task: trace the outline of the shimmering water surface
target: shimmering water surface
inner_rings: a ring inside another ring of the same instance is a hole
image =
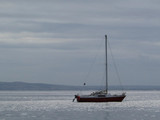
[[[160,91],[127,91],[127,96],[123,102],[115,103],[82,103],[72,102],[73,96],[79,92],[77,91],[25,91],[21,92],[13,91],[1,91],[0,94],[0,120],[75,120],[130,120],[158,120],[160,117]],[[82,93],[88,93],[88,91],[86,91]]]

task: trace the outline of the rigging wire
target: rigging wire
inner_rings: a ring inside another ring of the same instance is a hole
[[[100,86],[99,91],[101,91],[105,89],[104,83],[105,85],[104,81],[105,83],[105,74],[106,74],[105,70],[102,71],[104,71],[102,76]]]
[[[113,65],[114,65],[117,76],[121,87],[122,87],[122,91],[124,91],[124,90],[120,77],[116,63],[113,55],[109,41],[108,40],[108,45],[110,50],[111,56],[113,60]]]
[[[93,69],[93,67],[96,61],[98,56],[98,50],[99,52],[100,48],[102,48],[103,43],[102,45],[103,41],[101,41],[95,53],[96,53],[94,58],[92,59],[91,64],[89,68],[89,70],[86,75],[84,79],[83,85],[81,86],[85,87],[86,86],[89,79],[88,79]],[[115,70],[116,73],[119,81],[119,83],[121,87],[122,91],[124,91],[124,90],[120,77],[116,63],[113,55],[109,40],[108,41],[108,45],[111,55],[113,62],[113,63]],[[103,78],[104,80],[104,75]],[[82,89],[84,89],[83,87]]]
[[[92,62],[88,72],[85,77],[84,80],[83,86],[86,86],[88,81],[88,79],[90,75],[94,65],[96,61],[98,56],[98,52],[100,49],[101,47],[102,49],[103,41],[101,41],[96,51],[96,53],[94,59],[90,62]]]

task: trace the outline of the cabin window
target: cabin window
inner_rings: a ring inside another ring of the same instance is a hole
[[[105,97],[105,95],[98,95],[98,97]]]

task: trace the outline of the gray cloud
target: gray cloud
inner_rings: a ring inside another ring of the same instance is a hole
[[[34,0],[30,1],[18,0],[11,1],[5,0],[0,0],[0,49],[1,81],[21,81],[50,83],[63,84],[70,84],[79,85],[83,83],[86,75],[89,70],[91,65],[95,58],[95,54],[98,54],[97,61],[98,61],[93,68],[91,77],[86,80],[91,84],[97,84],[97,80],[104,78],[104,35],[107,34],[121,74],[122,78],[124,84],[143,84],[147,85],[152,84],[154,85],[159,84],[159,67],[158,69],[160,59],[159,55],[160,47],[159,37],[160,27],[160,22],[159,12],[160,8],[158,0],[151,1],[147,0],[136,0],[108,1],[104,0],[100,1],[92,0],[79,1],[71,0],[67,2],[63,0],[59,1],[47,0]],[[112,70],[112,65],[111,68],[110,79],[113,80]],[[98,53],[97,51],[98,46],[102,46]],[[113,81],[111,81],[111,84],[117,84]]]

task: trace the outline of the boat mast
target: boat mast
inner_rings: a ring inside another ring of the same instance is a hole
[[[108,65],[107,58],[107,35],[105,35],[105,48],[106,60],[106,93],[108,93],[108,66],[107,63]]]

